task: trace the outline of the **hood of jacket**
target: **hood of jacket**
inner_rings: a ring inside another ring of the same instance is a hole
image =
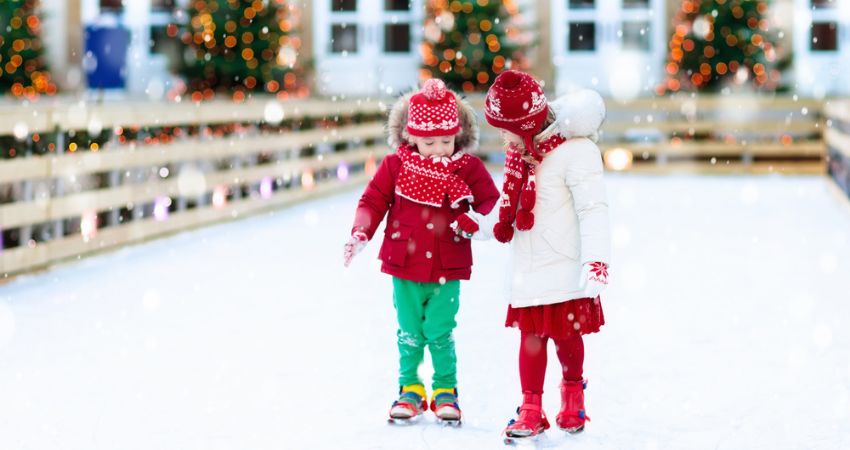
[[[536,142],[543,141],[557,132],[566,138],[581,137],[587,137],[596,142],[598,138],[598,132],[606,116],[606,109],[603,99],[596,91],[588,89],[582,89],[577,91],[564,95],[549,103],[549,107],[554,112],[555,121],[535,137]]]

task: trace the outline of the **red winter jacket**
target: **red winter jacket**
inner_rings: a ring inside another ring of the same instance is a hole
[[[455,234],[449,225],[460,215],[468,211],[470,205],[477,213],[486,214],[493,209],[500,195],[482,161],[475,157],[455,173],[465,181],[472,191],[474,199],[472,206],[465,199],[456,210],[450,207],[447,199],[440,208],[417,203],[395,194],[395,184],[401,168],[401,159],[397,154],[391,154],[384,158],[374,177],[368,185],[359,202],[352,231],[362,231],[371,239],[385,215],[389,211],[379,258],[382,262],[382,272],[403,279],[419,282],[439,282],[441,278],[448,280],[468,280],[471,274],[472,258],[470,241]]]

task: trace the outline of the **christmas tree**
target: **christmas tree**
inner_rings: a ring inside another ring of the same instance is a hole
[[[229,91],[235,100],[240,101],[251,92],[268,92],[282,98],[307,95],[307,90],[299,54],[301,40],[294,32],[298,27],[299,14],[294,2],[282,0],[192,0],[189,9],[189,21],[182,33],[181,40],[192,49],[184,71],[188,79],[188,87],[194,101],[213,98],[215,91]],[[173,33],[178,34],[175,25]]]
[[[38,15],[39,0],[2,0],[0,4],[0,92],[32,98],[40,94],[55,95],[57,87],[52,83],[43,58],[43,45],[39,36],[41,22]]]
[[[665,83],[657,88],[657,94],[682,90],[716,92],[731,84],[749,84],[759,90],[775,90],[779,83],[780,75],[777,65],[777,50],[767,17],[768,5],[765,0],[684,0],[674,19],[675,28],[669,44],[670,52],[666,66],[667,78]]]
[[[497,1],[493,0],[431,0],[427,5],[424,29],[422,78],[440,77],[451,89],[467,91],[485,91],[499,73],[507,68],[523,68],[525,62],[518,42],[521,36],[520,29],[512,24],[518,13],[518,9],[514,0]]]

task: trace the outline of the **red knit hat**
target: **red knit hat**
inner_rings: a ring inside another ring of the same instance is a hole
[[[511,70],[506,70],[499,75],[489,89],[485,101],[485,117],[488,123],[497,128],[504,129],[522,137],[527,151],[534,152],[533,143],[533,138],[540,130],[548,114],[548,108],[545,95],[540,85],[532,76],[522,72]]]
[[[457,101],[455,94],[447,90],[443,81],[432,78],[425,82],[421,91],[410,98],[408,109],[408,119],[406,130],[410,135],[423,137],[456,135],[460,129]]]

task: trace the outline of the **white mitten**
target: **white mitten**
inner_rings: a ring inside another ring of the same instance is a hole
[[[344,247],[344,262],[345,268],[349,266],[354,256],[361,252],[368,242],[368,237],[363,233],[358,231],[354,233]]]
[[[584,264],[582,268],[582,274],[579,282],[579,286],[583,291],[583,298],[597,298],[607,286],[608,282],[608,265],[601,262],[590,262]]]
[[[488,240],[493,238],[492,231],[496,221],[498,220],[498,206],[488,215],[484,215],[471,210],[467,213],[479,226],[478,230],[472,234],[472,238],[478,240]]]

